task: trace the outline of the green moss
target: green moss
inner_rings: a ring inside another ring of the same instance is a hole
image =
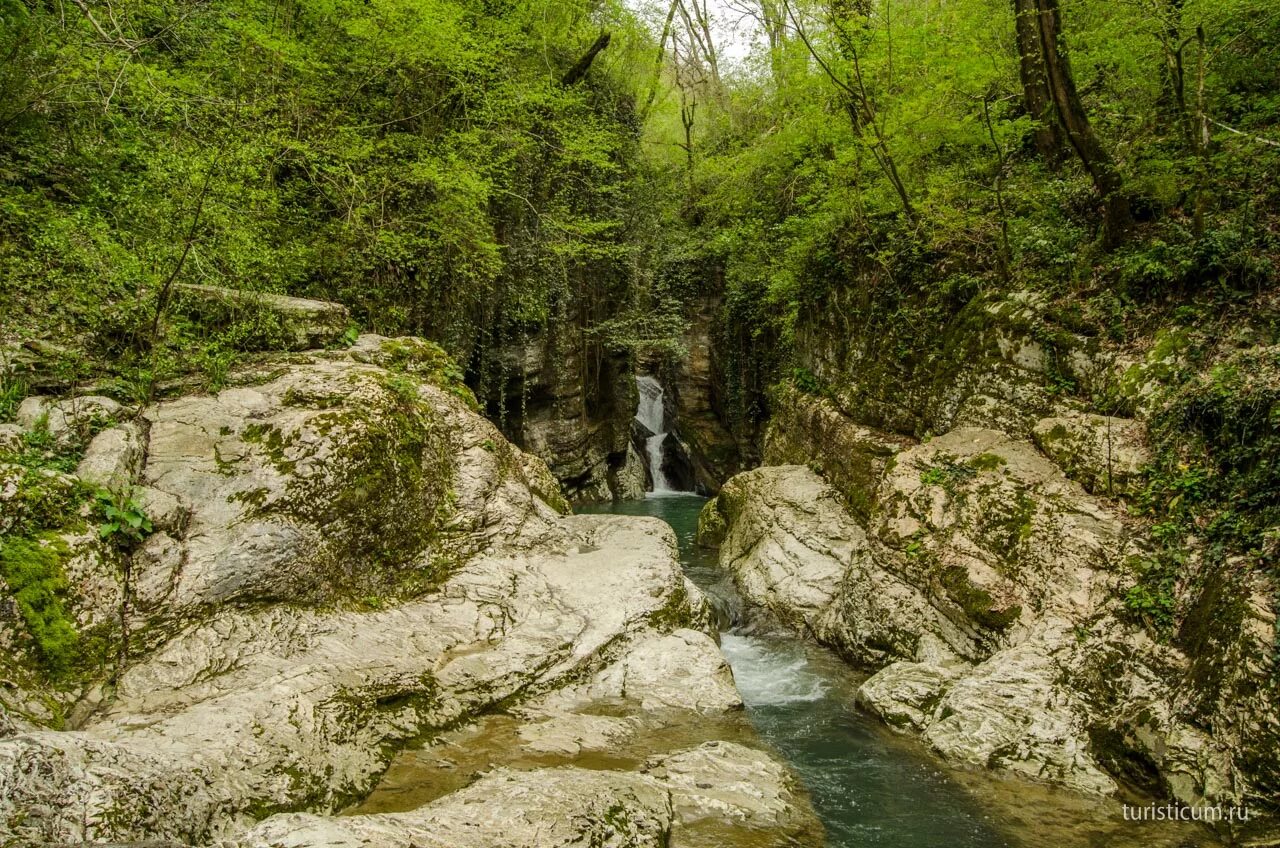
[[[262,446],[278,472],[283,475],[291,475],[297,465],[297,460],[288,458],[286,451],[296,444],[298,437],[296,433],[286,434],[277,426],[262,424],[251,424],[241,433],[241,438],[244,442]]]
[[[80,637],[63,603],[67,588],[63,565],[70,553],[64,541],[52,534],[38,538],[9,538],[0,543],[0,573],[17,605],[28,632],[32,638],[45,671],[54,679],[64,677],[72,670]]]
[[[960,487],[975,476],[977,472],[970,464],[958,462],[955,457],[943,454],[938,454],[931,463],[920,470],[920,482],[927,486],[938,486],[954,497],[958,495]]]
[[[18,465],[0,468],[0,482],[13,487],[13,494],[6,498],[3,505],[4,512],[0,519],[0,528],[6,535],[28,536],[49,530],[81,525],[80,509],[89,497],[89,490],[77,481],[51,469]]]
[[[434,410],[419,397],[418,382],[405,374],[386,375],[365,375],[355,383],[347,406],[315,415],[307,424],[333,443],[325,474],[291,478],[283,497],[254,505],[268,513],[279,513],[324,529],[324,545],[312,553],[315,571],[328,577],[321,584],[360,596],[431,588],[442,577],[453,558],[427,556],[456,507],[452,486],[452,449],[436,420]],[[246,433],[246,440],[262,445],[279,470],[298,460],[288,450],[298,444],[299,434],[261,426]],[[243,496],[257,502],[260,496],[250,492]]]
[[[445,389],[462,400],[474,411],[479,411],[479,404],[470,388],[466,385],[464,372],[443,348],[433,342],[418,338],[408,337],[387,340],[381,343],[378,364],[389,369],[410,374]]]
[[[727,524],[724,516],[721,512],[719,504],[719,498],[713,498],[705,504],[699,514],[696,537],[697,543],[703,547],[713,548],[718,547],[723,543],[727,530]]]
[[[665,604],[649,615],[648,624],[661,632],[668,632],[681,628],[690,628],[694,626],[693,617],[690,610],[690,600],[683,581],[679,581]]]
[[[1005,458],[993,453],[983,453],[969,459],[967,465],[974,470],[982,472],[987,472],[994,471],[1007,465],[1007,461]]]
[[[952,566],[942,570],[939,576],[940,581],[948,596],[961,607],[969,619],[990,629],[1001,630],[1007,627],[1018,618],[1021,612],[1021,606],[1016,605],[1003,609],[996,608],[993,597],[986,591],[972,584],[965,569],[959,566]]]

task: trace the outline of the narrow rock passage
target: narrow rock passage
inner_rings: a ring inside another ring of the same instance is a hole
[[[827,650],[798,637],[744,603],[715,552],[696,546],[698,516],[706,499],[691,494],[599,505],[589,511],[660,517],[676,531],[684,573],[709,597],[722,624],[721,649],[731,665],[752,728],[799,775],[826,830],[828,848],[954,846],[1027,848],[1049,845],[1078,848],[1101,844],[1116,846],[1218,845],[1201,829],[1152,823],[1140,827],[1122,820],[1119,804],[1032,784],[950,769],[913,738],[896,734],[855,705],[855,692],[864,678]]]

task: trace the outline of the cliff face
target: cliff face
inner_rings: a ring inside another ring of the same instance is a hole
[[[689,312],[689,323],[681,341],[686,356],[661,370],[664,385],[674,402],[670,411],[673,431],[692,470],[693,482],[700,491],[714,493],[731,476],[760,462],[758,422],[738,408],[731,390],[724,343],[727,331],[721,298],[712,296],[696,299]]]
[[[571,501],[582,503],[604,501],[632,494],[635,487],[626,482],[631,429],[637,398],[629,356],[584,348],[580,332],[571,326],[556,325],[488,355],[493,360],[487,368],[495,385],[485,411],[511,440],[546,463]]]
[[[763,448],[764,467],[732,478],[703,518],[704,535],[747,596],[875,674],[861,690],[860,702],[896,728],[918,733],[944,757],[1092,792],[1111,793],[1123,787],[1183,801],[1273,807],[1280,787],[1280,677],[1275,655],[1277,585],[1266,530],[1271,488],[1261,484],[1274,452],[1272,427],[1255,423],[1247,409],[1276,406],[1280,384],[1264,309],[1223,335],[1205,326],[1162,327],[1143,343],[1121,347],[1062,327],[1043,297],[1016,294],[975,299],[950,317],[910,358],[856,320],[849,301],[807,316],[796,342],[803,378],[775,387]],[[1207,493],[1219,474],[1231,482],[1228,519]],[[1222,535],[1224,520],[1263,529],[1260,535]],[[1217,435],[1226,421],[1237,439],[1228,453]],[[1173,504],[1159,501],[1166,486],[1183,486]],[[1187,498],[1200,504],[1198,513],[1180,512]]]

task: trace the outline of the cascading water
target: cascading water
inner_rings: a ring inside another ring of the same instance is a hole
[[[660,383],[653,377],[646,375],[637,375],[636,381],[639,392],[639,403],[635,417],[651,434],[646,441],[646,452],[653,483],[652,492],[657,493],[669,493],[675,491],[670,485],[663,470],[663,445],[668,435],[665,429],[664,391]]]

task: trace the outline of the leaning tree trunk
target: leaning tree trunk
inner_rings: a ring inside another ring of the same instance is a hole
[[[1015,29],[1019,60],[1019,70],[1023,91],[1023,101],[1026,111],[1036,122],[1033,139],[1036,150],[1049,167],[1056,171],[1061,164],[1067,144],[1055,115],[1052,96],[1049,89],[1034,0],[1015,0]]]
[[[1026,17],[1033,21],[1039,38],[1039,50],[1054,116],[1061,131],[1082,163],[1103,203],[1104,213],[1104,244],[1112,248],[1123,241],[1132,224],[1132,215],[1128,199],[1123,190],[1123,180],[1111,157],[1093,130],[1082,104],[1065,53],[1061,48],[1063,37],[1061,19],[1057,0],[1015,0],[1019,18]]]

